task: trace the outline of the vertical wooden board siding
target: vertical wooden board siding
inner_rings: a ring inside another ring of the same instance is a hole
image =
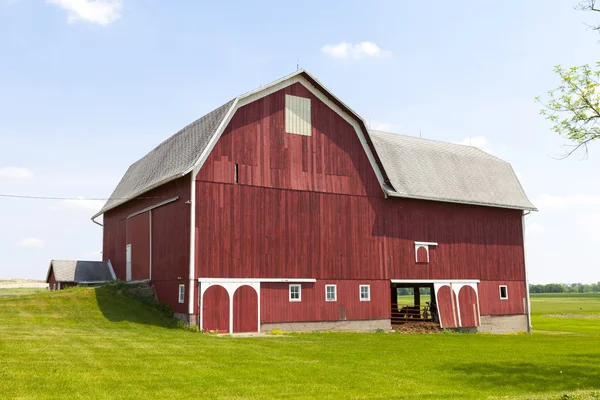
[[[152,281],[184,280],[180,283],[184,283],[188,279],[189,271],[189,237],[190,233],[189,222],[189,212],[190,206],[183,200],[170,203],[152,210]]]
[[[525,314],[525,310],[523,305],[523,301],[526,297],[525,281],[481,281],[478,288],[481,312],[481,315],[512,315]],[[504,300],[500,300],[499,285],[507,285],[508,299]]]
[[[187,295],[189,288],[188,282],[183,280],[181,281],[169,280],[167,281],[153,281],[152,284],[155,289],[157,298],[161,301],[169,304],[174,312],[177,313],[188,314],[187,302],[183,303],[179,303],[179,284],[185,284],[185,300],[187,300]]]
[[[437,306],[439,315],[441,322],[443,328],[451,328],[458,327],[458,320],[456,310],[456,302],[454,298],[454,293],[450,286],[445,285],[440,288],[437,294]]]
[[[233,299],[233,333],[244,332],[258,332],[258,297],[255,289],[250,286],[245,285],[238,288],[234,294]]]
[[[53,269],[51,269],[50,274],[48,278],[47,282],[49,285],[49,290],[54,290],[53,284],[54,285],[58,284],[57,283],[55,279],[55,275],[54,274]]]
[[[228,333],[229,329],[229,295],[226,289],[219,285],[213,285],[204,292],[202,305],[203,309],[203,324],[202,329],[205,331],[217,331],[221,333]]]
[[[292,322],[327,321],[350,320],[390,319],[390,282],[386,280],[321,280],[314,283],[301,283],[301,302],[289,302],[289,283],[261,283],[261,323]],[[335,284],[337,289],[337,302],[325,302],[325,285]],[[359,285],[370,285],[371,301],[360,301]]]
[[[479,326],[480,324],[478,316],[478,308],[477,295],[475,291],[472,287],[468,286],[464,286],[459,290],[458,302],[460,307],[461,325],[463,327],[472,327]]]
[[[190,216],[190,205],[185,202],[190,200],[191,179],[189,174],[141,195],[114,209],[104,214],[103,245],[103,261],[111,261],[117,278],[125,281],[125,249],[127,242],[127,216],[145,208],[175,197],[180,197],[176,201],[152,210],[153,216],[152,234],[153,238],[153,263],[152,280],[157,286],[157,292],[159,300],[167,302],[174,310],[180,310],[187,313],[187,295],[183,306],[178,303],[178,297],[173,297],[172,293],[177,293],[177,289],[173,290],[182,281],[177,278],[188,279],[190,234],[189,230]],[[169,286],[169,290],[161,288]]]
[[[235,163],[239,165],[239,183],[248,185],[345,194],[382,196],[382,190],[363,147],[353,126],[322,102],[299,82],[291,86],[242,107],[238,109],[198,174],[196,180],[229,183],[233,183]],[[287,94],[310,100],[311,110],[309,123],[312,127],[311,136],[286,133],[285,108]]]
[[[150,278],[149,274],[150,262],[150,212],[146,212],[137,215],[126,220],[126,240],[127,244],[131,244],[131,265],[131,280],[145,280]]]
[[[426,201],[342,195],[198,181],[196,185],[197,200],[196,205],[196,263],[199,276],[234,278],[270,278],[365,279],[450,279],[515,280],[524,279],[521,215],[520,211]],[[430,246],[430,263],[415,263],[414,241],[438,242],[438,246]]]

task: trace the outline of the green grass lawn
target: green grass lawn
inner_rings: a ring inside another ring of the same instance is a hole
[[[0,296],[9,296],[36,293],[42,291],[47,291],[47,289],[45,288],[0,288]]]
[[[317,333],[245,338],[199,334],[175,328],[173,321],[144,305],[106,289],[77,288],[58,292],[47,292],[0,298],[0,398],[225,398],[229,399],[346,398],[528,398],[561,398],[567,392],[574,398],[600,398],[600,331],[589,328],[578,332],[549,324],[543,328],[553,334],[513,335],[461,334],[415,335],[392,333]],[[534,297],[531,302],[536,309],[534,323],[556,318],[542,317],[559,307],[563,313],[574,314],[583,300],[593,313],[600,308],[600,297],[570,299],[562,297],[542,298]]]

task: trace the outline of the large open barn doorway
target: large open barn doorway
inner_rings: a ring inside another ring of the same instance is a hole
[[[439,318],[437,309],[435,292],[433,284],[429,283],[391,283],[391,321],[392,325],[401,325],[409,323],[430,323],[439,324]]]

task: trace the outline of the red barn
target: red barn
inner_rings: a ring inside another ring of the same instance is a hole
[[[369,130],[364,120],[308,73],[304,69],[234,99],[182,129],[128,168],[109,200],[95,217],[104,214],[103,259],[111,262],[118,280],[151,281],[160,300],[170,303],[176,315],[205,330],[228,332],[262,331],[277,327],[288,330],[343,329],[356,330],[389,329],[391,324],[425,320],[438,322],[441,326],[503,332],[529,329],[529,308],[524,241],[524,213],[534,210],[510,164],[477,148]],[[401,290],[413,292],[410,302],[398,296]],[[422,302],[420,293],[431,297],[428,303]]]

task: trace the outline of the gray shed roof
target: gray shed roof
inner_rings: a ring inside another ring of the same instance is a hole
[[[475,147],[449,143],[378,131],[370,130],[369,133],[392,185],[395,190],[394,196],[453,202],[485,205],[528,210],[536,210],[535,206],[529,201],[514,171],[509,163]]]
[[[108,262],[94,261],[68,260],[51,260],[47,276],[48,280],[50,272],[53,269],[55,280],[59,282],[73,282],[77,283],[92,282],[105,282],[115,280]]]

